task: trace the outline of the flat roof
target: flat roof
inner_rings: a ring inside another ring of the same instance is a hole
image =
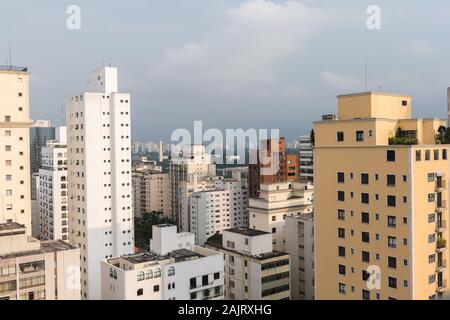
[[[196,252],[186,249],[178,249],[180,250],[175,250],[169,253],[169,255],[170,257],[175,259],[176,262],[180,262],[185,260],[195,258],[199,258],[203,257],[202,255]]]
[[[25,229],[25,225],[21,225],[21,224],[14,222],[10,222],[12,223],[4,223],[0,224],[0,231],[14,230],[19,229]]]
[[[8,65],[0,65],[0,71],[15,71],[24,72],[28,72],[28,68],[27,67],[23,67]]]
[[[253,237],[257,236],[266,235],[270,233],[258,230],[246,228],[235,228],[233,229],[228,229],[224,231],[229,232],[244,235],[249,237]]]
[[[41,249],[44,253],[51,252],[65,251],[66,250],[76,249],[77,248],[68,243],[61,240],[57,240],[55,241],[42,241],[41,244]]]
[[[396,96],[411,97],[411,95],[407,94],[397,93],[391,92],[373,91],[369,91],[367,92],[363,92],[347,94],[339,95],[337,96],[338,98],[343,97],[362,96],[367,95],[377,95]]]
[[[146,252],[146,253],[137,254],[133,255],[125,256],[120,257],[134,264],[137,264],[149,262],[158,261],[158,255],[157,255],[153,253]]]

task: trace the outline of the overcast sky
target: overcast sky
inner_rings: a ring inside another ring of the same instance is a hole
[[[336,112],[336,95],[364,91],[364,60],[368,60],[368,89],[409,93],[413,96],[413,115],[420,117],[446,117],[446,87],[450,85],[450,1],[372,0],[312,0],[308,1],[260,0],[143,0],[111,1],[15,0],[2,3],[0,11],[0,64],[5,64],[9,56],[9,45],[13,46],[13,64],[30,67],[31,73],[31,116],[36,119],[53,119],[57,125],[61,120],[61,108],[67,96],[83,91],[89,73],[111,58],[113,66],[119,67],[119,90],[132,94],[133,139],[138,140],[168,139],[175,128],[193,128],[193,120],[202,120],[207,128],[278,128],[290,140],[310,131],[313,121],[320,119],[321,115]],[[369,5],[378,5],[381,9],[381,30],[370,30],[366,27],[367,15],[366,10]],[[66,8],[73,3],[81,8],[81,30],[68,30]]]

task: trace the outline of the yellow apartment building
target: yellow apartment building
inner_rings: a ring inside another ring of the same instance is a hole
[[[31,212],[29,144],[29,128],[31,124],[29,117],[29,74],[26,68],[10,66],[0,66],[0,211],[0,223],[15,222],[25,225],[27,234],[31,235]]]
[[[411,96],[398,94],[370,92],[366,93],[338,96],[338,116],[324,116],[322,121],[315,123],[315,219],[316,299],[375,300],[399,299],[404,300],[414,299],[421,300],[442,298],[447,291],[449,275],[447,262],[449,255],[447,241],[449,237],[448,224],[448,185],[449,173],[448,146],[437,143],[437,131],[447,123],[439,119],[411,119]]]

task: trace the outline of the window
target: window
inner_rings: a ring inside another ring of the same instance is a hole
[[[154,292],[159,292],[160,290],[160,289],[159,285],[155,285],[153,289]]]
[[[339,228],[338,231],[338,237],[344,239],[345,239],[345,229],[341,228]]]
[[[436,260],[436,255],[434,254],[430,255],[429,255],[428,259],[430,264],[435,262]]]
[[[362,131],[357,131],[356,134],[356,141],[362,142],[363,140],[364,142],[364,132]]]
[[[339,142],[343,142],[344,140],[344,132],[337,132],[337,141]]]
[[[397,261],[395,257],[388,257],[388,267],[391,268],[396,269],[397,265]]]
[[[388,247],[394,248],[398,247],[396,245],[396,237],[389,236],[388,239]]]
[[[402,106],[408,106],[408,104],[407,100],[402,100]]]
[[[220,273],[218,272],[216,273],[214,273],[214,280],[219,280],[220,278]]]
[[[443,149],[442,154],[442,158],[443,160],[447,160],[447,149]]]
[[[365,185],[369,184],[369,175],[365,173],[362,173],[361,176],[361,184],[365,184]]]
[[[345,211],[340,209],[338,211],[338,219],[341,220],[345,220]]]
[[[416,161],[421,161],[421,150],[416,150]]]
[[[428,223],[435,223],[436,219],[436,215],[433,213],[431,214],[429,214],[428,217]]]
[[[345,201],[345,193],[342,191],[338,191],[338,201]]]
[[[339,265],[338,267],[338,271],[339,275],[346,275],[346,267],[343,265]]]
[[[190,289],[194,289],[197,288],[196,279],[197,278],[191,278],[190,281]]]
[[[395,228],[396,226],[396,217],[392,216],[388,216],[388,227],[390,227]]]
[[[341,172],[338,172],[337,175],[337,179],[338,183],[344,183],[345,181],[345,174]]]
[[[405,175],[403,175],[403,182],[407,182],[407,176]]]
[[[341,257],[345,257],[346,255],[345,251],[345,247],[343,247],[339,246],[338,249],[338,255]]]
[[[365,193],[361,193],[361,202],[364,204],[369,204],[369,194]]]
[[[366,270],[362,270],[362,279],[363,281],[367,281],[369,279],[370,275]]]
[[[429,278],[429,284],[435,283],[436,279],[436,275],[434,274],[432,275],[430,275]]]
[[[428,194],[428,202],[430,203],[435,202],[435,193],[430,193],[432,194]]]
[[[435,149],[437,150],[434,150],[434,160],[439,160],[439,150]]]
[[[429,161],[430,159],[430,150],[425,150],[425,161]]]
[[[365,262],[369,263],[370,261],[370,253],[365,251],[362,251],[362,261]]]
[[[370,222],[370,218],[369,215],[370,217],[369,213],[362,212],[361,215],[361,222],[367,224]]]
[[[175,267],[171,266],[168,270],[168,276],[174,276],[175,274]]]
[[[428,173],[428,182],[434,182],[435,180],[435,174],[433,173]]]
[[[156,269],[154,273],[154,277],[157,278],[161,277],[161,269],[157,268],[159,269]]]
[[[143,289],[141,288],[142,289],[138,289],[137,292],[137,296],[142,296],[143,294]]]
[[[392,277],[388,277],[388,286],[391,288],[397,289],[397,279]]]
[[[341,283],[339,283],[339,293],[341,294],[345,294],[346,292],[346,285]]]
[[[365,243],[370,243],[370,234],[367,232],[362,232],[362,242]]]
[[[428,242],[430,243],[434,243],[436,240],[436,235],[434,234],[430,234],[428,237]]]
[[[390,207],[396,207],[396,196],[387,196],[387,206]]]
[[[395,186],[396,184],[396,176],[394,175],[387,175],[387,185],[390,186]]]
[[[387,161],[390,162],[394,162],[396,161],[395,150],[388,150],[387,153]]]
[[[153,272],[150,270],[146,272],[146,277],[147,281],[148,279],[152,279],[153,277]]]
[[[145,276],[144,272],[139,272],[137,276],[137,281],[141,281],[145,280]]]

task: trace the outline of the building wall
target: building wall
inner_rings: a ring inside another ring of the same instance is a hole
[[[142,214],[150,212],[162,212],[167,217],[171,217],[170,200],[170,183],[168,174],[148,172],[133,172],[133,196],[135,216],[142,216]]]

